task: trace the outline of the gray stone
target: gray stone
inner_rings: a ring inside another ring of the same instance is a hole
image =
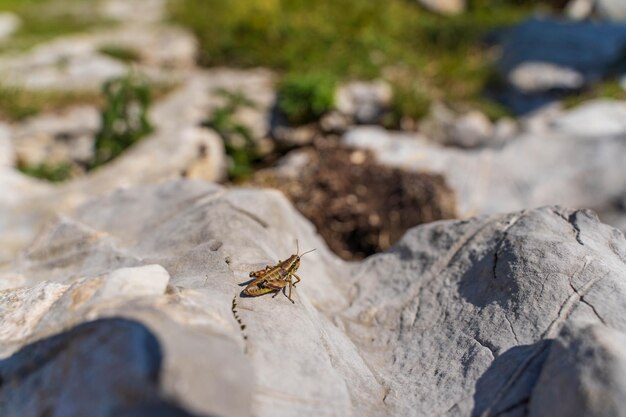
[[[549,416],[559,417],[588,416],[626,416],[626,348],[626,333],[600,324],[579,325],[566,327],[551,345],[549,354],[543,367],[537,384],[533,390],[529,407],[529,417]]]
[[[44,415],[62,415],[67,417],[120,415],[125,416],[142,416],[141,409],[149,408],[155,416],[192,416],[175,406],[168,404],[159,391],[158,385],[159,375],[162,364],[162,352],[158,339],[141,323],[120,319],[106,319],[81,325],[69,331],[27,346],[14,355],[0,362],[0,374],[3,384],[0,388],[0,410],[5,417],[34,417]]]
[[[589,101],[552,120],[551,127],[556,130],[573,135],[600,136],[619,135],[626,134],[626,102],[604,99]]]
[[[95,135],[100,125],[100,115],[97,108],[89,106],[80,106],[52,114],[45,114],[33,117],[15,126],[12,131],[12,141],[17,159],[24,164],[28,165],[69,163],[70,164],[87,164],[92,160]]]
[[[470,111],[457,119],[449,128],[447,138],[446,144],[467,148],[472,148],[484,146],[493,141],[494,133],[494,127],[490,120],[482,113],[478,111]]]
[[[526,415],[528,404],[534,402],[533,393],[546,387],[538,382],[551,342],[565,324],[587,322],[606,326],[622,332],[626,329],[623,298],[626,294],[625,269],[626,243],[622,234],[611,227],[600,224],[592,213],[547,207],[508,215],[487,216],[467,221],[434,223],[411,230],[393,250],[366,260],[353,275],[350,306],[342,315],[345,331],[362,351],[368,363],[378,364],[388,388],[385,403],[390,415]],[[594,415],[589,408],[582,407],[579,415]],[[537,398],[540,408],[553,399]],[[623,400],[617,396],[612,399],[624,406]],[[592,374],[588,381],[599,383]],[[622,356],[625,351],[623,345],[618,348]],[[570,385],[574,386],[581,380],[572,380]]]
[[[180,181],[121,190],[92,201],[51,223],[33,244],[0,271],[0,313],[9,319],[0,322],[3,385],[0,389],[2,415],[40,415],[46,409],[57,412],[70,404],[76,411],[92,405],[97,410],[124,403],[125,392],[143,392],[140,410],[166,399],[191,414],[232,416],[483,415],[526,415],[529,410],[550,411],[552,389],[565,396],[575,387],[605,387],[611,405],[624,407],[623,334],[626,330],[626,241],[620,232],[599,222],[592,212],[551,207],[465,220],[436,222],[410,230],[393,249],[355,264],[340,262],[279,192],[247,189],[227,189],[202,182]],[[293,305],[284,296],[241,297],[241,291],[251,272],[294,253],[297,238],[301,249],[318,248],[302,259]],[[580,415],[601,415],[596,402],[579,399]],[[51,384],[62,368],[72,376],[66,384]],[[95,403],[85,391],[96,377],[99,382]],[[577,358],[590,351],[595,359],[585,364]],[[579,326],[586,330],[568,337],[567,329]],[[541,383],[547,378],[564,380],[563,385]],[[124,318],[120,321],[83,322],[113,317]],[[157,351],[162,353],[162,361],[151,361]],[[32,403],[19,402],[32,394]],[[60,403],[69,394],[75,401]],[[578,363],[573,369],[560,364]]]
[[[279,193],[248,190],[227,190],[207,183],[184,181],[121,191],[87,205],[50,226],[25,253],[1,274],[0,281],[17,274],[22,276],[21,288],[3,291],[0,306],[13,319],[0,323],[4,355],[17,351],[22,346],[88,320],[120,316],[142,322],[160,341],[164,355],[160,387],[165,396],[195,413],[222,415],[290,415],[350,415],[357,410],[369,413],[381,408],[382,388],[351,342],[317,309],[341,306],[345,300],[341,291],[327,291],[347,271],[345,266],[330,254],[308,224]],[[317,248],[300,267],[302,282],[295,291],[295,307],[285,297],[241,298],[239,284],[248,280],[248,272],[285,258],[295,251],[295,238],[302,249]],[[27,322],[21,320],[31,309],[34,313]],[[163,277],[169,276],[169,285],[164,292]],[[130,291],[128,279],[132,276],[135,283]]]
[[[15,159],[15,151],[12,143],[11,136],[11,129],[9,125],[4,123],[0,122],[0,167],[10,167],[14,165]]]
[[[610,20],[623,22],[626,21],[626,6],[623,1],[617,0],[595,0],[595,10],[598,16],[605,19]]]
[[[339,87],[337,91],[335,99],[337,110],[347,116],[353,118],[356,123],[363,124],[373,124],[377,123],[380,117],[389,106],[392,98],[392,90],[390,85],[381,79],[373,82],[354,81]]]
[[[444,175],[449,185],[456,192],[459,212],[463,217],[512,211],[544,205],[555,204],[578,208],[589,207],[597,210],[602,217],[603,211],[612,211],[616,200],[626,191],[626,143],[621,136],[604,135],[586,136],[552,130],[522,134],[509,141],[502,148],[487,148],[472,152],[464,152],[436,145],[413,135],[387,132],[378,128],[357,128],[344,135],[344,143],[349,146],[371,149],[380,162],[411,170],[432,172]]]
[[[131,66],[127,63],[101,53],[102,48],[112,46],[132,50],[139,55],[140,62],[132,65],[132,70],[157,83],[172,84],[183,81],[195,63],[197,45],[192,35],[181,29],[164,25],[154,26],[141,26],[127,25],[112,30],[66,36],[39,45],[18,55],[11,55],[0,58],[0,74],[5,85],[35,90],[58,91],[99,91],[103,83],[110,78],[122,76],[131,71]]]
[[[7,12],[0,12],[0,42],[3,42],[10,38],[19,28],[21,25],[21,20],[18,16],[13,13]]]
[[[508,82],[525,93],[533,93],[542,92],[553,89],[575,90],[580,89],[585,85],[585,80],[582,74],[571,68],[561,66],[551,63],[530,61],[522,63],[515,67],[508,75]]]
[[[130,23],[153,23],[162,21],[166,16],[166,2],[163,0],[136,0],[131,3],[121,0],[107,0],[99,3],[99,12],[104,17]]]
[[[66,212],[96,196],[106,194],[119,188],[139,184],[154,183],[183,176],[190,178],[214,181],[221,179],[225,172],[225,160],[222,139],[213,131],[201,126],[217,103],[216,99],[209,94],[220,82],[221,71],[192,74],[184,84],[150,109],[150,117],[155,127],[155,131],[111,162],[83,176],[55,187],[51,187],[7,169],[0,171],[0,183],[3,191],[0,195],[0,261],[11,259],[22,246],[28,243],[41,228],[43,223],[51,216]],[[17,133],[27,131],[34,137],[44,135],[39,122],[28,123],[24,126],[15,128]],[[64,131],[70,129],[54,117],[44,116],[40,120],[47,120],[45,126],[58,128]],[[50,149],[43,155],[62,154],[64,149]],[[85,126],[90,124],[86,118],[79,126]],[[251,73],[251,83],[256,79]],[[70,146],[67,151],[75,152]],[[42,150],[35,146],[36,152]]]
[[[462,114],[458,114],[442,103],[436,102],[431,107],[428,117],[421,121],[419,125],[419,132],[435,142],[443,145],[464,148],[476,148],[500,145],[507,133],[507,126],[501,125],[502,130],[496,133],[494,125],[485,114],[478,111],[473,110]]]
[[[595,3],[595,0],[570,0],[567,4],[565,10],[566,16],[572,19],[577,20],[582,20],[587,18],[592,15]]]

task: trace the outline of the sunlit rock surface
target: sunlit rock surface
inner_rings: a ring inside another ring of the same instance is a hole
[[[534,121],[522,132],[509,139],[499,147],[466,151],[438,145],[418,135],[386,131],[376,127],[365,127],[353,129],[345,135],[343,140],[345,145],[372,150],[380,162],[404,169],[442,174],[457,195],[459,213],[463,217],[512,211],[552,204],[578,208],[591,208],[597,211],[602,219],[621,229],[626,230],[626,209],[621,201],[626,194],[626,128],[623,122],[623,102],[598,101],[589,103],[565,113],[558,112],[542,121]],[[605,122],[594,123],[597,118]]]
[[[97,411],[129,408],[128,397],[140,399],[131,406],[215,416],[508,415],[551,414],[551,391],[557,385],[563,398],[582,392],[574,414],[562,409],[558,415],[608,415],[602,410],[624,409],[624,382],[619,371],[625,351],[621,341],[626,335],[626,243],[621,232],[599,222],[592,212],[551,207],[457,221],[437,222],[410,230],[391,250],[357,263],[344,263],[331,254],[310,225],[278,192],[242,189],[231,190],[201,182],[179,181],[129,188],[89,202],[47,225],[44,232],[0,272],[1,344],[0,397],[12,400],[0,403],[1,415],[37,416],[47,410],[66,410],[60,399],[79,394],[74,411],[91,403]],[[294,253],[296,238],[301,249],[318,248],[303,258],[293,305],[283,295],[246,298],[240,295],[249,273]],[[593,401],[596,386],[606,387],[611,401],[605,406]],[[58,385],[59,370],[67,368],[75,382]],[[595,359],[587,364],[576,360],[588,350]],[[89,321],[116,317],[125,320],[82,324]],[[32,363],[32,351],[41,352]],[[97,391],[84,388],[98,383]],[[133,385],[115,383],[129,379]],[[578,363],[573,369],[562,364]]]

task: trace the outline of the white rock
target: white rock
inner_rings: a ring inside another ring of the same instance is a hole
[[[626,133],[626,102],[603,99],[587,102],[569,111],[553,120],[551,124],[554,129],[566,133],[573,135],[601,136],[612,135],[617,135]]]
[[[29,165],[35,165],[45,163],[55,164],[60,163],[87,163],[92,160],[95,136],[100,124],[100,113],[96,107],[86,106],[79,106],[58,113],[35,116],[15,126],[12,133],[12,140],[17,158],[22,162]]]
[[[0,42],[6,41],[9,38],[18,30],[21,25],[21,20],[18,16],[13,13],[7,12],[0,12]]]
[[[3,354],[8,346],[14,343],[22,341],[31,333],[33,329],[47,312],[51,305],[64,294],[69,286],[57,283],[42,282],[30,288],[23,288],[0,291],[0,315],[2,319],[0,322],[0,356],[4,356]]]
[[[482,113],[478,111],[470,111],[457,119],[447,130],[446,144],[466,148],[472,148],[487,145],[491,142],[494,135],[494,127],[490,120]]]
[[[567,89],[574,90],[582,88],[585,84],[585,79],[583,75],[575,69],[551,63],[543,62],[526,62],[521,64],[508,74],[508,80],[510,83],[526,93],[534,93],[552,89]]]
[[[418,0],[421,5],[434,12],[445,15],[453,15],[458,14],[464,11],[466,7],[466,3],[465,0]]]
[[[158,22],[164,19],[166,14],[166,0],[136,0],[129,2],[122,0],[107,0],[100,3],[99,12],[105,17],[131,23],[151,23]]]
[[[170,277],[167,271],[160,265],[147,265],[142,267],[124,268],[118,269],[114,271],[104,280],[106,284],[98,291],[97,297],[101,299],[113,299],[120,297],[153,296],[163,295],[168,284]]]
[[[354,81],[341,86],[337,90],[335,99],[337,110],[345,115],[353,118],[357,123],[366,124],[374,124],[391,102],[392,96],[392,90],[389,84],[381,80],[371,82]]]
[[[593,0],[570,0],[567,4],[565,10],[565,14],[570,18],[576,20],[582,20],[590,16],[593,12],[595,1]]]
[[[619,0],[595,0],[595,10],[598,15],[603,18],[610,20],[623,22],[626,21],[626,5],[623,1]]]
[[[14,165],[15,159],[15,153],[13,145],[11,140],[12,134],[11,127],[7,124],[0,122],[0,167],[10,167]]]
[[[444,175],[452,189],[456,192],[460,216],[498,213],[551,204],[575,207],[592,207],[598,210],[601,216],[604,210],[611,210],[616,200],[626,189],[626,143],[621,137],[604,135],[591,137],[576,135],[554,129],[541,132],[526,133],[507,141],[505,146],[498,148],[486,148],[471,153],[436,145],[412,135],[386,132],[382,129],[360,128],[348,132],[343,138],[345,145],[372,150],[379,161],[386,164],[411,170],[432,172]]]
[[[3,353],[15,352],[0,364],[4,384],[0,388],[0,402],[9,415],[38,415],[45,409],[73,417],[123,407],[147,407],[154,415],[168,404],[199,415],[266,416],[492,415],[507,410],[552,415],[568,408],[553,402],[559,394],[581,415],[608,415],[624,408],[624,364],[626,241],[621,233],[599,222],[592,212],[549,207],[458,221],[435,222],[409,231],[394,248],[358,263],[345,264],[332,255],[307,221],[302,218],[279,192],[244,189],[226,189],[202,182],[180,181],[130,188],[93,201],[55,222],[3,272],[23,276],[25,287],[0,292],[0,309],[9,306],[9,340],[1,338]],[[292,254],[295,238],[302,248],[318,248],[303,259],[298,272],[302,280],[293,293],[295,305],[282,296],[241,297],[242,284],[249,280],[249,272]],[[597,386],[607,398],[597,403],[592,395]],[[69,376],[66,382],[58,385],[59,375]],[[64,410],[72,396],[71,412]]]

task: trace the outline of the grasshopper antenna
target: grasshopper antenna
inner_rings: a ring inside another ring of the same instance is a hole
[[[300,255],[299,256],[301,257],[305,255],[306,254],[307,254],[316,250],[316,248],[313,249],[305,252]]]

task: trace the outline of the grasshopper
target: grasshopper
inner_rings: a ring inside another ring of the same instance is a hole
[[[250,272],[249,276],[254,279],[250,282],[243,291],[244,295],[255,297],[271,292],[276,291],[272,299],[282,290],[283,294],[293,303],[295,304],[291,297],[292,288],[302,279],[295,273],[300,265],[300,261],[302,256],[315,250],[315,249],[299,254],[298,242],[296,239],[296,254],[292,255],[287,259],[283,261],[279,261],[275,266],[267,266],[263,269],[256,271]],[[289,289],[288,296],[285,292],[287,285]],[[295,282],[292,281],[292,277],[296,278]]]

